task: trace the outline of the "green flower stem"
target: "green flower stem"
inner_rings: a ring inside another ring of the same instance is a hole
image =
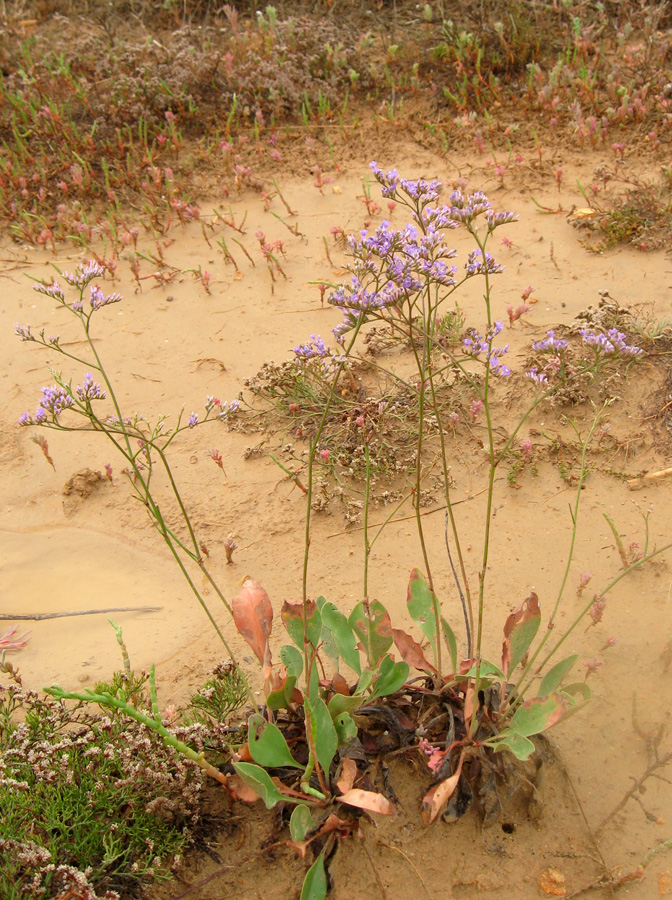
[[[623,569],[597,596],[604,597],[625,577],[633,571],[658,556],[666,552],[672,548],[672,541],[647,556],[644,556],[630,564],[627,569]],[[594,601],[594,597],[582,609],[564,634],[547,654],[542,663],[537,667],[537,671],[543,670],[548,663],[553,657],[589,611]]]
[[[365,446],[366,481],[365,488],[365,495],[363,517],[364,554],[363,575],[363,597],[368,599],[368,575],[369,559],[371,551],[371,545],[368,538],[368,522],[370,491],[370,459],[368,441]]]
[[[143,713],[131,704],[108,693],[97,694],[88,689],[85,693],[69,692],[57,686],[47,688],[43,688],[45,692],[58,700],[67,699],[90,703],[96,703],[104,707],[118,709],[128,716],[143,724],[159,734],[165,744],[170,746],[182,755],[196,763],[203,771],[228,788],[227,777],[206,761],[202,753],[198,753],[186,744],[175,737],[160,721],[160,717],[154,718]],[[154,678],[154,665],[151,669],[150,679]]]

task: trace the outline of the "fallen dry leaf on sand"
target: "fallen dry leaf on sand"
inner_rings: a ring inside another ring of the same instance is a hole
[[[539,884],[544,893],[549,895],[562,897],[566,895],[567,891],[565,885],[565,877],[560,871],[554,868],[550,868],[541,873],[539,880]]]

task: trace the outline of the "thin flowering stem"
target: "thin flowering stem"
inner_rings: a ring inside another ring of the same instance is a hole
[[[503,706],[502,711],[513,702],[512,698],[520,698],[524,693],[524,683],[530,681],[534,673],[534,664],[550,637],[555,625],[555,619],[565,590],[573,560],[578,527],[579,508],[585,479],[588,473],[586,460],[588,449],[594,433],[602,419],[605,410],[608,404],[606,402],[595,415],[586,439],[582,440],[577,431],[582,447],[580,471],[574,504],[570,511],[572,522],[572,527],[569,550],[567,554],[564,572],[553,609],[547,625],[547,629],[535,650],[530,656],[514,689],[509,695]],[[556,647],[543,663],[542,668],[555,651]],[[592,598],[586,609],[587,613],[593,602]],[[569,628],[571,632],[579,620]]]
[[[368,538],[368,522],[370,491],[370,457],[368,443],[365,443],[365,464],[366,468],[365,475],[365,492],[363,516],[364,557],[363,572],[363,597],[368,599],[368,577],[369,559],[371,551],[371,545]]]

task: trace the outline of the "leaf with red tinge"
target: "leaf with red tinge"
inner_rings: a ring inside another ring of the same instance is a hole
[[[410,575],[407,593],[407,604],[409,613],[429,640],[434,650],[436,639],[436,611],[438,607],[438,601],[421,572],[415,567]]]
[[[428,826],[435,820],[445,806],[457,787],[460,779],[464,758],[464,750],[462,752],[456,772],[448,778],[435,785],[428,791],[423,800],[421,816],[424,824]]]
[[[394,808],[390,801],[381,794],[374,792],[353,788],[338,798],[340,802],[363,809],[367,811],[383,815],[394,815]]]
[[[305,605],[301,603],[294,604],[284,601],[281,611],[281,616],[286,629],[295,644],[303,651],[305,636],[314,649],[318,647],[322,628],[322,621],[319,609],[313,601],[307,601]]]
[[[420,644],[409,635],[400,629],[392,629],[394,642],[402,657],[409,665],[421,671],[436,674],[437,670],[426,658]]]
[[[566,712],[574,703],[573,699],[566,693],[554,693],[544,697],[537,697],[526,701],[517,708],[509,724],[509,728],[518,734],[527,737],[546,731],[562,719]]]
[[[238,775],[229,775],[227,781],[227,787],[232,797],[243,802],[249,803],[253,803],[261,799],[260,795],[253,790],[246,784],[242,780]]]
[[[389,614],[383,605],[378,600],[370,601],[366,600],[357,604],[350,615],[348,623],[360,640],[362,649],[366,654],[371,668],[376,667],[393,643],[391,622]]]
[[[336,785],[339,791],[343,794],[347,793],[353,786],[358,770],[355,760],[347,757],[342,759],[341,768],[341,772]]]
[[[537,633],[541,620],[538,597],[534,591],[507,619],[504,626],[504,640],[502,648],[502,669],[507,677],[523,658],[529,649]]]
[[[241,591],[232,601],[232,607],[234,623],[238,631],[250,646],[264,668],[264,678],[270,676],[271,658],[271,653],[268,639],[272,630],[273,611],[269,596],[262,586],[252,579],[248,578],[244,581]]]

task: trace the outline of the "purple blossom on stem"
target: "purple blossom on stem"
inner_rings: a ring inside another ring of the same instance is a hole
[[[539,386],[544,386],[548,384],[548,376],[544,373],[539,373],[536,368],[533,367],[525,373],[525,377]]]
[[[230,416],[239,411],[240,407],[240,401],[236,399],[231,401],[227,405],[226,401],[221,403],[221,410],[218,417],[221,421],[225,421]]]
[[[19,418],[19,423],[23,426],[44,424],[50,416],[54,422],[64,410],[71,408],[75,405],[74,399],[66,388],[60,385],[54,385],[50,387],[41,387],[42,395],[33,417],[25,411]]]
[[[586,329],[579,330],[584,342],[595,349],[596,353],[602,353],[605,355],[614,355],[618,354],[628,356],[638,356],[644,353],[642,349],[634,345],[628,345],[626,341],[626,335],[620,332],[616,329],[610,329],[606,334],[595,332],[590,332]]]
[[[485,213],[493,207],[485,194],[481,190],[465,197],[461,190],[457,189],[450,194],[449,200],[451,204],[451,217],[456,221],[468,225],[477,217]]]
[[[564,339],[556,338],[555,339],[554,330],[547,331],[547,337],[540,341],[533,342],[532,349],[539,352],[563,353],[568,348],[568,341]]]
[[[55,279],[48,285],[46,284],[38,283],[33,286],[36,291],[57,300],[63,304],[65,301],[65,297],[61,288],[58,284]]]
[[[90,293],[90,302],[91,308],[95,311],[107,305],[119,302],[122,300],[122,296],[116,292],[106,296],[98,286],[91,286]]]
[[[198,415],[192,412],[188,420],[188,424],[189,428],[193,428],[198,424],[199,418],[198,420]]]
[[[91,373],[85,373],[83,384],[75,386],[75,391],[79,399],[83,402],[106,398],[106,393],[99,383],[93,381],[93,377]]]
[[[22,325],[18,323],[14,323],[14,330],[15,334],[19,337],[21,341],[35,341],[36,339],[32,334],[30,325]]]
[[[304,344],[300,344],[293,348],[293,352],[299,359],[306,360],[317,357],[324,358],[329,354],[329,349],[325,344],[321,337],[311,333],[309,341]]]
[[[73,286],[80,287],[85,286],[96,277],[102,277],[104,273],[104,268],[94,261],[90,261],[85,264],[78,264],[74,273],[63,272],[62,274],[67,283]]]
[[[395,168],[384,173],[374,160],[369,165],[376,179],[381,185],[381,192],[384,198],[394,198],[401,178]]]
[[[504,270],[504,265],[498,263],[490,253],[486,251],[484,258],[480,249],[475,249],[469,253],[465,267],[467,277],[471,277],[478,274],[501,274]]]

